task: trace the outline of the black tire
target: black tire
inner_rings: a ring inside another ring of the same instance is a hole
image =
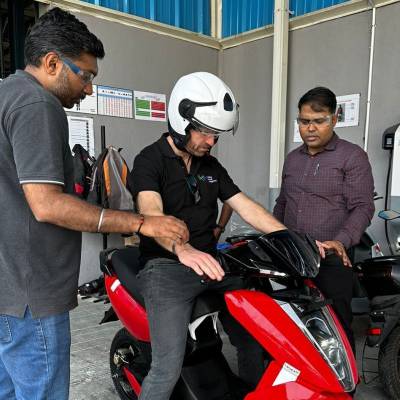
[[[400,327],[396,327],[380,347],[379,354],[379,376],[384,389],[391,399],[400,400]]]
[[[124,328],[117,332],[112,342],[110,350],[110,366],[111,376],[116,390],[122,400],[136,400],[138,398],[129,383],[123,371],[123,367],[127,367],[141,385],[144,378],[147,374],[150,368],[151,360],[151,347],[149,343],[139,341],[131,336],[127,330]]]

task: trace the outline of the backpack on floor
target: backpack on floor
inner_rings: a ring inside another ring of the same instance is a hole
[[[129,189],[128,178],[130,172],[126,162],[119,152],[123,149],[117,149],[110,145],[100,154],[92,169],[91,182],[88,198],[89,202],[99,205],[104,208],[108,208],[118,210],[134,210],[134,205],[132,195]]]

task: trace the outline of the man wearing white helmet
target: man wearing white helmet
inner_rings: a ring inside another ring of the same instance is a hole
[[[173,240],[141,238],[140,248],[144,269],[138,274],[149,320],[152,343],[152,363],[150,371],[142,386],[139,400],[168,400],[180,373],[185,350],[188,325],[194,300],[199,294],[207,290],[223,292],[244,286],[239,277],[224,278],[224,271],[214,257],[216,242],[213,232],[218,214],[217,199],[226,203],[248,223],[261,232],[268,233],[286,228],[261,206],[242,193],[219,162],[209,154],[221,134],[230,132],[234,134],[238,126],[239,114],[238,107],[232,92],[221,79],[209,73],[199,72],[180,77],[172,91],[168,109],[170,130],[157,141],[143,150],[135,159],[131,177],[138,207],[142,214],[158,216],[170,214],[186,222],[191,237],[186,244],[179,244]],[[226,331],[238,351],[239,376],[254,387],[263,372],[262,353],[260,348],[245,330],[225,312],[220,317]]]

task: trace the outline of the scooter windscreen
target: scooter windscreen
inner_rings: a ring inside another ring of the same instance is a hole
[[[295,233],[288,230],[282,230],[260,236],[255,242],[267,253],[276,267],[283,272],[287,272],[291,275],[313,278],[318,274],[320,263],[320,257],[318,249],[314,241],[307,234],[304,239]]]

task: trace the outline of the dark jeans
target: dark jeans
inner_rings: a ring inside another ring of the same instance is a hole
[[[340,258],[336,255],[332,254],[327,256],[323,261],[322,259],[319,273],[314,280],[317,286],[323,293],[325,297],[333,300],[333,308],[340,321],[352,347],[354,353],[355,355],[355,344],[354,335],[351,326],[353,318],[351,306],[353,283],[353,272],[352,268],[344,266]]]
[[[221,282],[211,281],[206,284],[201,284],[201,278],[191,269],[175,261],[161,258],[149,261],[144,268],[138,275],[149,321],[152,350],[152,362],[150,371],[143,383],[139,400],[168,400],[180,375],[185,352],[188,328],[193,305],[196,297],[206,290],[213,290],[221,293],[243,287],[243,281],[238,277],[225,278]],[[231,342],[237,349],[238,357],[239,376],[254,387],[264,372],[262,348],[241,325],[226,312],[222,312],[219,317],[229,337]]]

